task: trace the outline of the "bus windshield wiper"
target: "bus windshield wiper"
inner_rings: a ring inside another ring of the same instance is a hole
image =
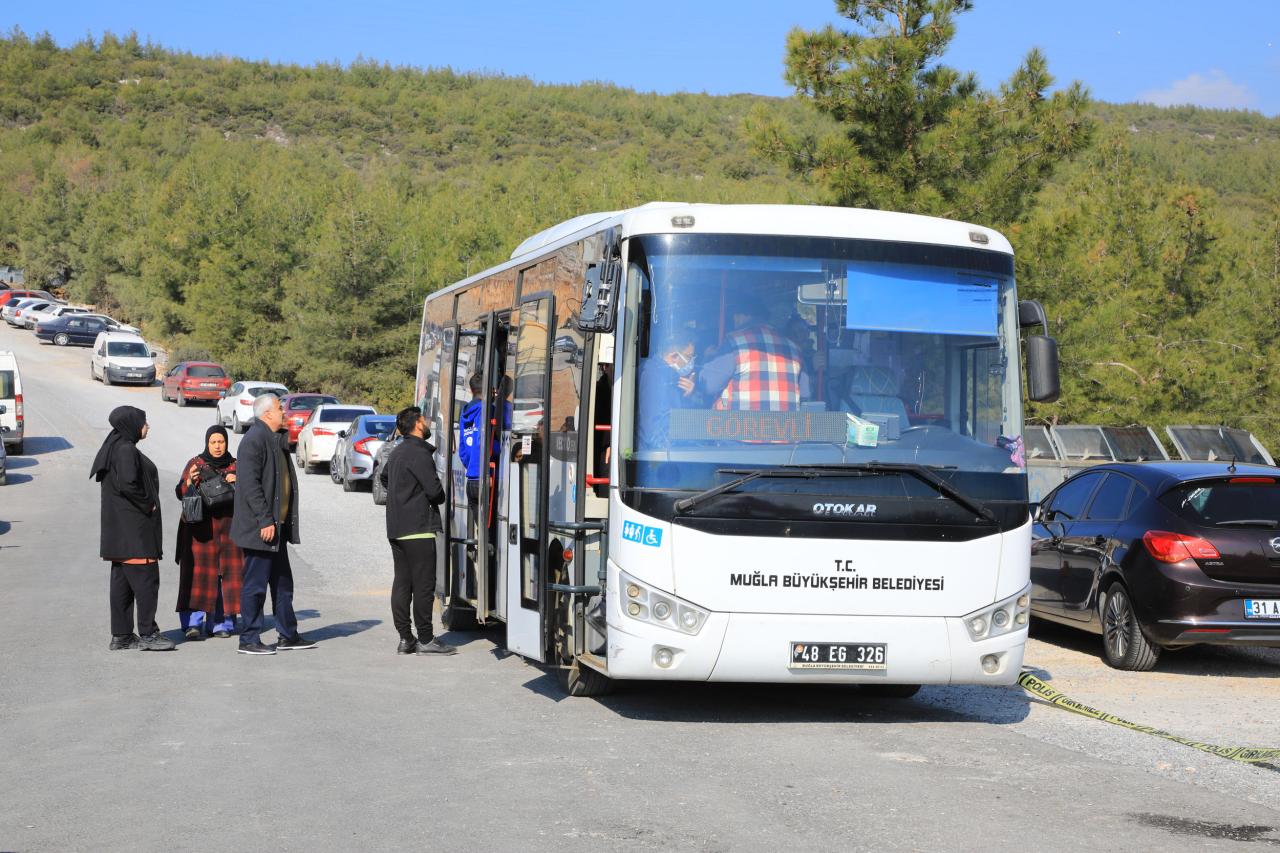
[[[847,462],[834,470],[842,469],[853,471],[871,471],[875,474],[905,474],[930,485],[941,494],[994,524],[1001,523],[996,518],[996,514],[934,473],[934,467],[916,464],[916,462]]]
[[[1215,526],[1220,527],[1256,527],[1260,528],[1273,529],[1280,525],[1280,521],[1273,519],[1234,519],[1215,522]]]
[[[852,462],[829,465],[807,466],[807,470],[823,474],[838,474],[843,471],[853,475],[865,473],[899,473],[914,477],[936,489],[939,493],[973,512],[993,524],[998,524],[998,519],[990,509],[957,489],[935,472],[940,466],[928,466],[916,463],[873,462]]]
[[[742,475],[720,485],[676,501],[674,507],[677,512],[686,512],[704,501],[733,490],[750,481],[759,478],[812,478],[828,476],[863,476],[867,474],[896,473],[912,476],[931,486],[941,494],[992,523],[999,523],[991,510],[963,493],[935,473],[932,467],[911,463],[864,462],[826,465],[783,466],[778,468],[744,469],[718,469],[717,473],[731,473]]]
[[[716,473],[742,474],[727,482],[682,499],[677,500],[674,504],[675,511],[682,513],[686,512],[707,500],[733,490],[750,481],[761,477],[778,478],[808,478],[818,476],[821,472],[806,469],[784,468],[765,468],[742,470],[744,469],[718,469]]]

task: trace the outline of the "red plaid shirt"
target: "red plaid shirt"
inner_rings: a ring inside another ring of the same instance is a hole
[[[726,345],[735,349],[736,365],[733,373],[714,405],[719,410],[785,411],[797,409],[801,398],[803,363],[802,355],[797,345],[765,326],[735,332],[726,339]]]

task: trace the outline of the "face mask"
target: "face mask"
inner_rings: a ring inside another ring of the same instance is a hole
[[[678,365],[672,364],[672,368],[677,374],[681,378],[688,376],[694,371],[695,361],[693,357],[686,356],[680,352],[673,354],[684,363]]]

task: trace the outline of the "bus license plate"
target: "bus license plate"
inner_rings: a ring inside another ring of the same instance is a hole
[[[1257,619],[1275,619],[1280,620],[1280,599],[1246,599],[1244,603],[1244,614],[1246,618]]]
[[[791,647],[791,657],[789,667],[793,669],[836,669],[859,670],[885,670],[887,666],[887,644],[879,643],[826,643],[792,642]]]

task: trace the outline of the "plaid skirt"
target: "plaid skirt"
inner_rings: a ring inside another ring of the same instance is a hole
[[[176,610],[203,611],[211,614],[215,611],[219,590],[218,579],[222,580],[223,611],[228,615],[239,614],[241,593],[243,582],[243,552],[231,539],[232,516],[230,512],[209,517],[198,523],[179,522],[177,553],[180,569],[179,591]]]

